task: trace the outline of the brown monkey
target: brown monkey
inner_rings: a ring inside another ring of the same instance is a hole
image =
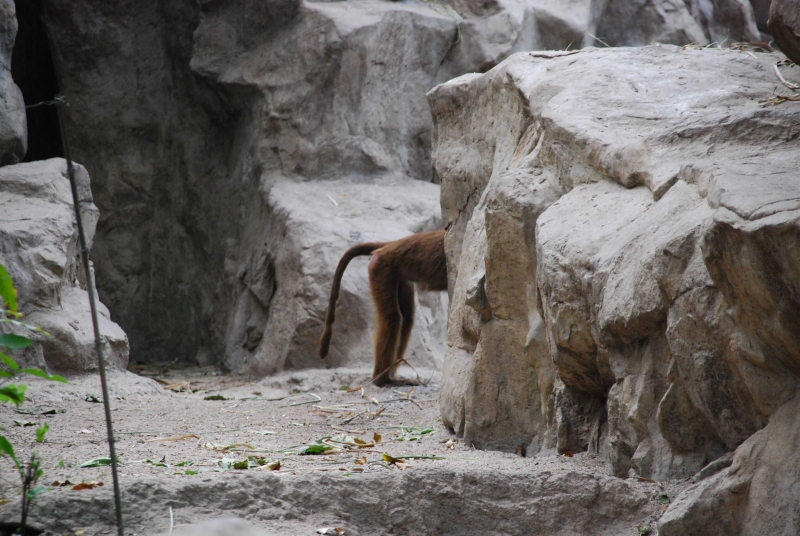
[[[359,256],[372,255],[369,265],[369,278],[372,297],[376,307],[377,325],[375,337],[375,363],[373,381],[378,386],[398,382],[393,375],[403,356],[409,341],[414,319],[414,288],[411,283],[419,284],[421,290],[447,291],[447,275],[444,245],[445,230],[438,230],[415,234],[397,241],[365,243],[354,246],[347,250],[339,262],[335,272],[325,323],[325,328],[320,340],[320,357],[325,358],[328,354],[335,315],[335,306],[339,295],[341,279],[346,268],[352,259]]]

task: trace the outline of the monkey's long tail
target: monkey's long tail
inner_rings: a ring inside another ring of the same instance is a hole
[[[321,337],[319,351],[320,357],[324,359],[328,355],[332,332],[332,326],[335,320],[335,307],[339,295],[342,277],[350,261],[355,257],[369,255],[379,248],[384,246],[386,243],[365,243],[354,246],[347,250],[340,260],[335,272],[327,311],[325,321],[325,327]]]

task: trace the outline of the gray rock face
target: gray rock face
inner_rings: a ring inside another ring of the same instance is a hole
[[[797,0],[773,0],[770,6],[768,27],[781,51],[796,64],[800,64],[800,2]]]
[[[169,529],[169,512],[149,505],[173,503],[176,524],[197,523],[209,516],[239,516],[274,529],[271,534],[297,536],[315,533],[320,526],[345,526],[346,534],[379,536],[402,533],[460,535],[487,534],[550,536],[589,534],[603,536],[636,535],[636,526],[651,516],[654,510],[647,494],[630,482],[603,475],[595,475],[574,471],[547,471],[531,474],[469,464],[465,467],[427,466],[405,471],[401,474],[375,471],[355,479],[316,472],[299,473],[295,478],[252,470],[246,474],[211,474],[202,480],[139,478],[122,489],[127,526],[141,526],[143,534],[159,534]],[[51,493],[42,496],[37,522],[53,531],[68,531],[70,526],[114,527],[113,495],[105,487],[88,493]],[[244,524],[218,521],[202,523],[203,532],[193,532],[190,526],[174,534],[253,534],[255,529]],[[234,527],[253,532],[231,532]],[[411,498],[404,502],[392,500],[399,497]]]
[[[0,166],[17,163],[23,159],[27,149],[27,130],[24,99],[21,92],[14,82],[10,71],[12,51],[17,32],[16,10],[13,0],[0,0]]]
[[[600,451],[616,475],[634,474],[656,479],[687,477],[763,428],[774,411],[792,397],[800,384],[798,364],[798,249],[794,239],[800,227],[797,129],[800,113],[796,107],[758,107],[757,100],[769,96],[776,82],[771,67],[777,56],[662,47],[516,55],[486,74],[465,76],[436,88],[428,95],[435,120],[434,167],[442,183],[443,218],[450,227],[446,242],[452,297],[440,403],[445,424],[478,446],[511,450],[522,442],[541,449]]]
[[[52,372],[73,373],[95,370],[97,365],[94,348],[94,337],[84,273],[81,266],[78,233],[75,221],[71,190],[66,173],[66,162],[61,158],[0,168],[0,263],[6,267],[13,279],[19,295],[19,308],[27,323],[41,327],[52,335],[18,356],[22,362],[49,368]],[[98,309],[101,333],[107,341],[105,357],[109,366],[123,369],[127,366],[129,351],[126,334],[110,319],[108,310],[99,302]],[[81,213],[88,241],[92,241],[99,214],[92,201],[89,176],[82,166],[76,165]]]
[[[371,299],[366,265],[369,257],[353,259],[343,277],[330,353],[324,362],[319,359],[318,344],[336,266],[346,250],[357,243],[394,240],[416,232],[439,228],[439,185],[417,181],[408,181],[395,185],[372,185],[343,181],[323,181],[302,183],[283,182],[271,188],[265,195],[266,216],[247,261],[238,267],[238,293],[225,354],[225,363],[232,371],[264,376],[285,369],[344,366],[374,362],[371,334],[374,330],[374,310]],[[415,323],[406,357],[414,367],[439,369],[443,358],[447,302],[444,293],[417,293]]]
[[[767,426],[752,436],[737,449],[729,467],[702,481],[681,493],[659,521],[659,534],[666,536],[721,535],[736,534],[744,536],[769,535],[796,535],[800,529],[800,495],[796,485],[800,478],[800,455],[796,446],[800,443],[800,427],[797,422],[800,409],[800,397],[796,397],[773,413]]]
[[[76,157],[93,175],[96,200],[102,214],[94,256],[102,296],[131,338],[135,359],[221,362],[230,341],[241,338],[239,316],[259,315],[238,302],[240,269],[248,264],[271,214],[262,192],[281,182],[344,180],[381,181],[432,180],[430,153],[431,117],[423,94],[438,83],[466,72],[487,70],[514,51],[538,48],[578,48],[595,40],[589,33],[614,43],[646,44],[654,40],[705,43],[717,38],[715,25],[727,27],[731,39],[750,40],[751,10],[737,0],[721,0],[704,4],[648,3],[627,9],[624,2],[478,1],[396,3],[373,0],[318,2],[303,0],[196,2],[189,0],[118,2],[113,9],[95,0],[47,0],[42,14],[54,41],[59,83],[73,104],[67,132]],[[614,17],[630,16],[647,28],[613,26]],[[275,281],[278,288],[296,283]],[[253,346],[260,334],[251,330]]]

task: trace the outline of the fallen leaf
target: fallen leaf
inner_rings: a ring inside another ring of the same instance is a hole
[[[391,464],[394,464],[403,460],[396,458],[395,458],[390,455],[387,453],[383,453],[382,455],[382,459],[387,462]]]
[[[249,469],[249,461],[247,460],[242,460],[244,461],[237,462],[233,464],[233,468],[236,469],[242,470],[243,469]]]
[[[345,529],[341,527],[325,527],[317,529],[316,533],[322,535],[334,535],[339,536],[345,534]]]
[[[304,449],[297,453],[303,455],[312,455],[323,454],[328,451],[333,450],[332,446],[324,444],[317,444],[313,445],[309,445]]]
[[[353,463],[360,465],[367,465],[368,461],[365,455],[361,460],[357,460]]]
[[[373,442],[377,444],[378,442],[379,444],[382,440],[382,436],[380,434],[376,433],[374,433],[373,438]]]
[[[564,454],[565,457],[573,457],[574,455],[573,451],[569,450],[567,450]]]
[[[200,439],[200,437],[193,434],[182,434],[184,435],[166,437],[162,438],[158,438],[146,440],[145,442],[166,442],[179,441],[192,438],[196,439]]]
[[[71,489],[75,491],[87,490],[88,489],[93,489],[96,487],[100,487],[104,485],[102,482],[84,482],[73,486]]]
[[[100,403],[103,401],[95,395],[90,394],[86,394],[84,398],[85,401],[95,403]]]
[[[670,502],[670,498],[665,494],[659,494],[658,498],[661,503],[664,504],[669,504]]]
[[[75,485],[68,480],[62,481],[64,482],[54,481],[51,485],[51,487],[59,487],[71,486]]]
[[[281,466],[280,460],[275,462],[271,462],[261,467],[271,471],[276,471],[280,470]]]
[[[32,426],[36,426],[36,423],[31,421],[27,421],[17,420],[15,418],[14,423],[18,426],[25,427]]]
[[[358,386],[356,387],[348,388],[346,392],[348,393],[352,393],[357,391],[362,390],[362,394],[363,392],[363,388],[362,386]]]
[[[447,440],[445,444],[446,449],[454,449],[456,442],[454,439],[451,438]]]
[[[107,466],[111,465],[111,457],[100,457],[90,460],[86,461],[79,465],[80,468],[96,467],[101,466]]]
[[[213,395],[205,396],[204,400],[217,401],[223,401],[228,400],[228,399],[221,395],[217,394]]]

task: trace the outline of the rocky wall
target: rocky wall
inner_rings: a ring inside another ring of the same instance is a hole
[[[86,276],[81,264],[79,241],[66,163],[62,158],[0,167],[0,263],[9,271],[19,295],[19,311],[24,314],[24,322],[42,329],[50,335],[36,334],[9,324],[0,324],[0,333],[16,332],[34,338],[37,343],[24,350],[17,350],[14,357],[22,366],[35,366],[63,375],[97,370],[93,328],[86,285]],[[110,320],[109,312],[102,303],[98,303],[98,316],[100,331],[105,341],[104,354],[108,366],[118,369],[127,368],[129,354],[128,339],[119,326]],[[92,201],[89,175],[81,165],[75,165],[82,220],[88,242],[93,240],[99,213]]]
[[[342,180],[381,184],[438,180],[431,170],[431,116],[424,94],[435,85],[466,72],[485,71],[515,51],[541,48],[574,49],[601,40],[613,44],[645,44],[653,41],[706,43],[718,39],[718,27],[725,27],[731,39],[749,40],[756,36],[751,8],[739,0],[721,0],[710,3],[655,2],[631,7],[625,2],[572,1],[420,2],[274,0],[269,2],[173,0],[108,4],[97,0],[43,0],[43,16],[52,39],[59,84],[72,103],[67,132],[75,157],[93,174],[95,199],[102,214],[94,256],[101,296],[131,338],[134,360],[220,362],[236,369],[243,356],[227,356],[231,342],[248,330],[278,341],[290,334],[270,331],[264,314],[256,327],[248,324],[238,307],[243,285],[239,278],[260,245],[261,230],[275,224],[268,201],[272,186],[286,182]],[[303,306],[312,310],[325,293],[321,287]],[[616,28],[611,22],[623,16],[642,24]],[[326,258],[336,258],[345,244],[335,243],[325,252]],[[370,344],[365,340],[356,354],[367,355]],[[303,352],[315,353],[310,334]],[[418,217],[439,217],[435,209]],[[282,355],[275,362],[296,363]],[[292,280],[275,282],[291,288]]]
[[[444,423],[477,447],[511,450],[525,442],[530,452],[588,450],[602,454],[614,474],[658,479],[689,477],[766,426],[772,414],[794,396],[800,383],[797,337],[800,301],[797,244],[800,152],[797,107],[759,106],[759,100],[770,97],[777,81],[772,68],[779,55],[654,46],[647,48],[518,54],[484,75],[468,75],[441,85],[428,95],[435,121],[434,168],[442,183],[443,216],[450,229],[446,242],[452,296],[440,402]]]

